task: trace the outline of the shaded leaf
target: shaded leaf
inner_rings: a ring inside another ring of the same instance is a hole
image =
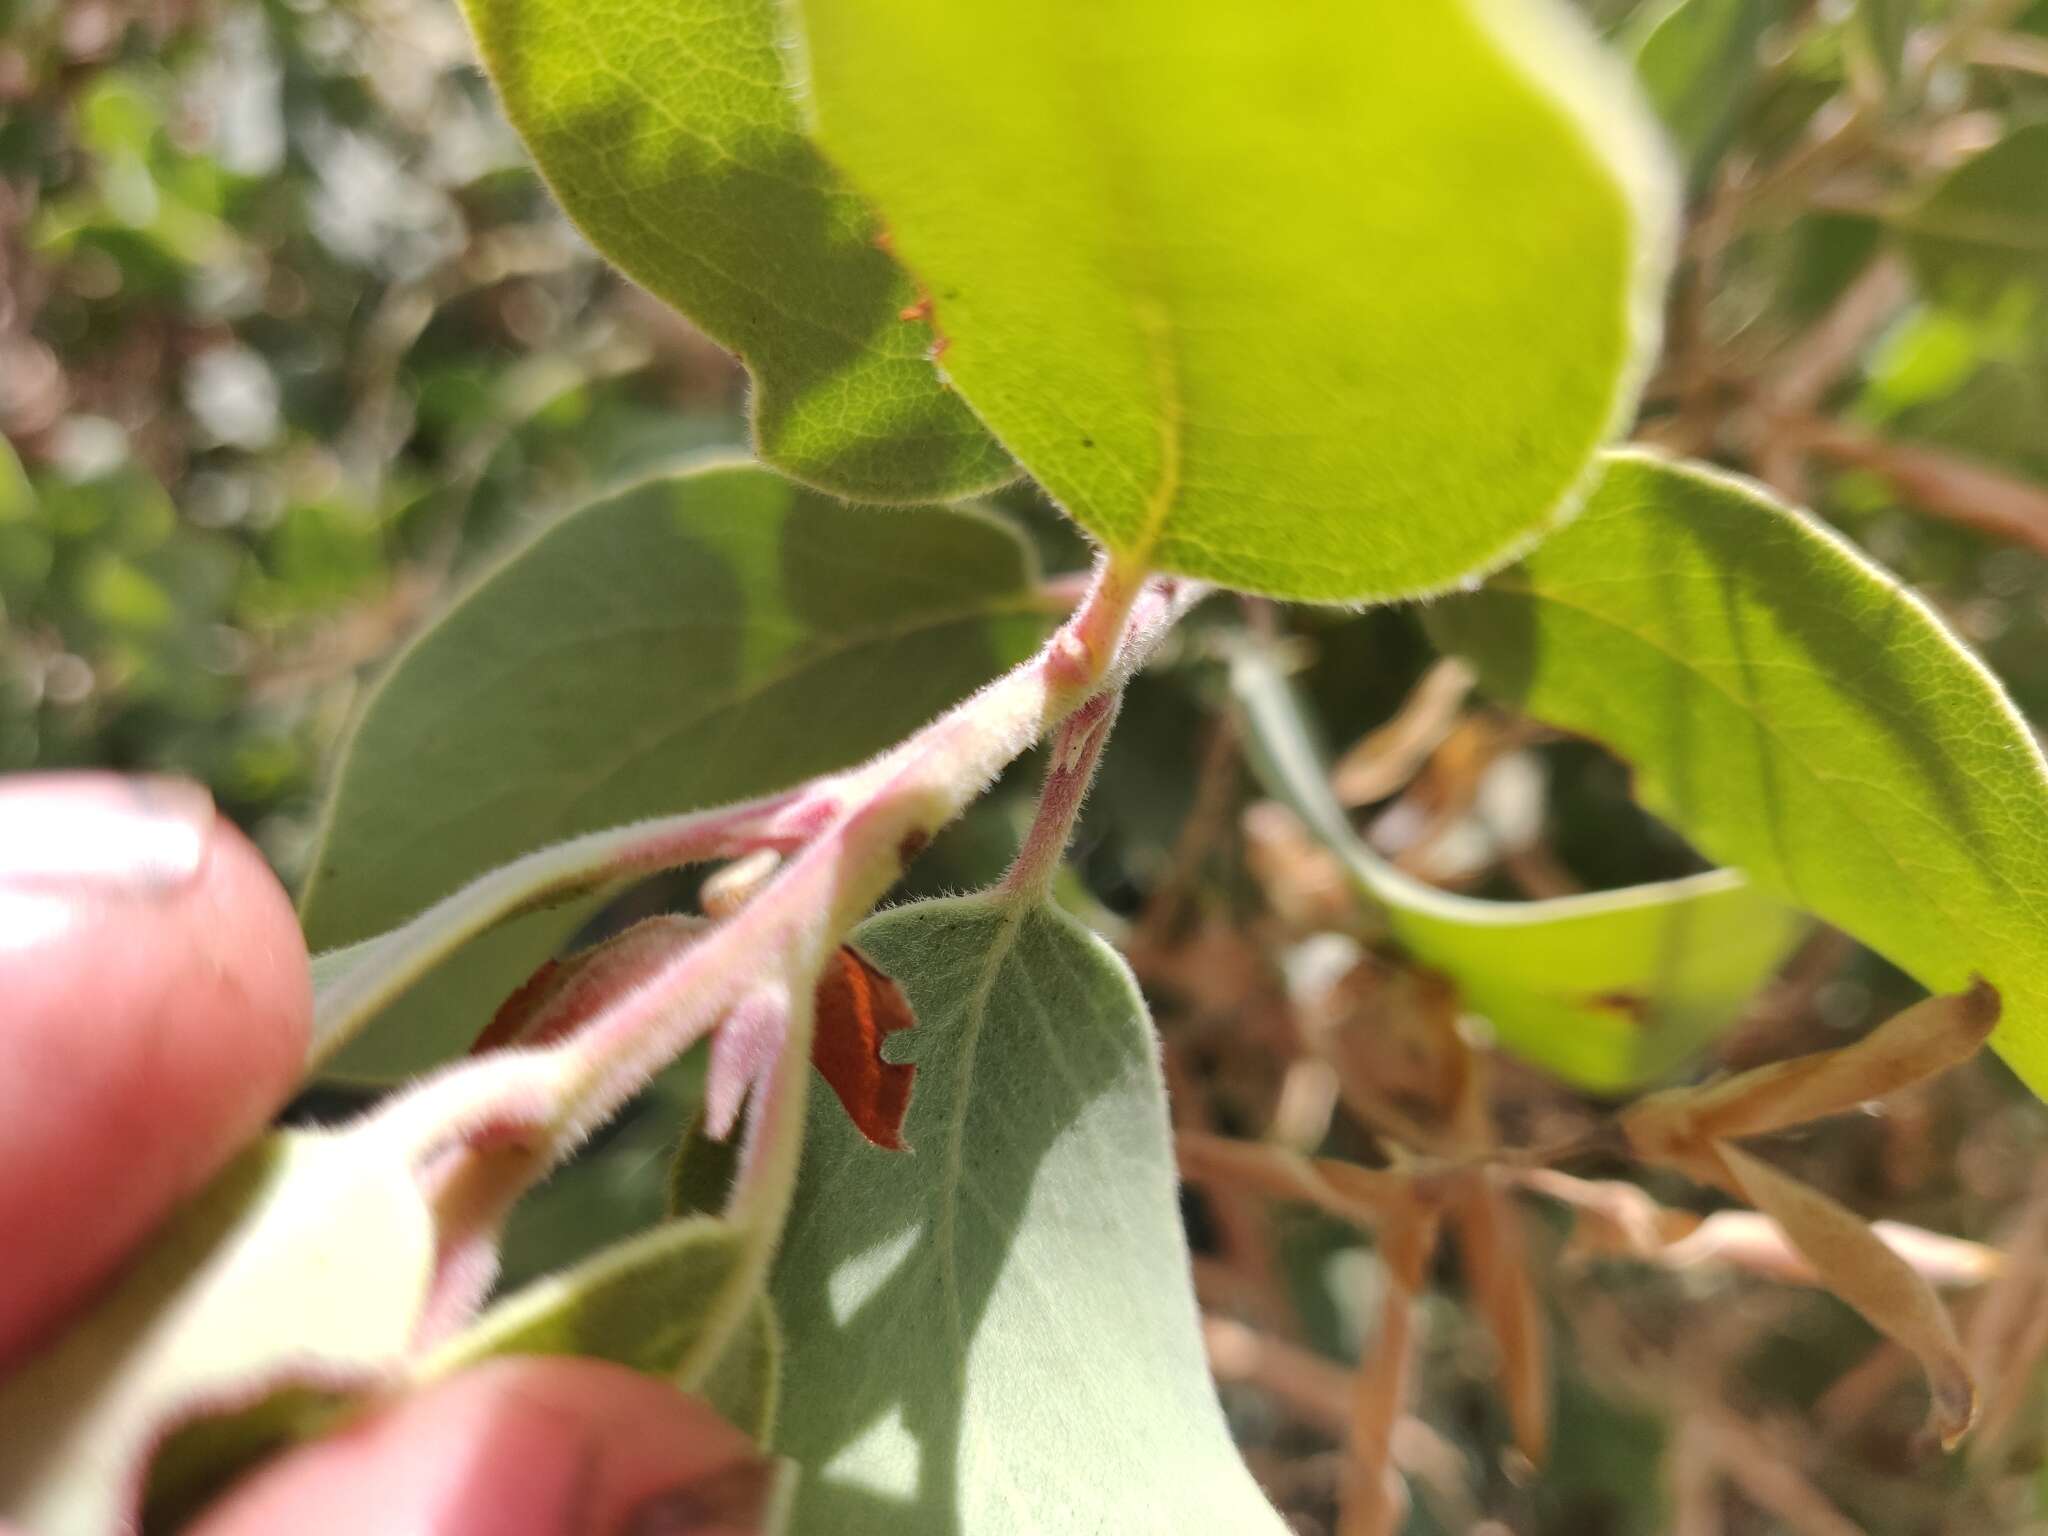
[[[2048,767],[2001,687],[1923,605],[1838,537],[1753,486],[1716,473],[1632,453],[1613,456],[1581,519],[1524,563],[1478,592],[1436,605],[1428,620],[1440,642],[1478,664],[1485,684],[1537,717],[1600,740],[1633,765],[1638,796],[1708,854],[1849,932],[1938,992],[1961,991],[1979,974],[1998,987],[2006,1011],[1991,1041],[2038,1092],[2048,1089]]]
[[[1895,219],[1920,280],[1931,294],[1969,309],[1989,308],[2015,283],[2030,285],[2037,295],[2048,293],[2048,156],[2048,120],[2024,125],[1946,174]]]
[[[1812,1263],[1827,1288],[1862,1314],[1872,1325],[1912,1353],[1926,1371],[1933,1396],[1933,1422],[1944,1444],[1952,1448],[1968,1430],[1976,1411],[1975,1388],[1951,1319],[1933,1289],[1911,1266],[1873,1233],[1867,1223],[1824,1195],[1727,1143],[1715,1150],[1743,1193],[1762,1211],[1773,1218]]]
[[[422,1376],[440,1376],[497,1355],[573,1355],[597,1357],[656,1375],[699,1379],[720,1364],[698,1358],[707,1323],[717,1308],[732,1305],[731,1284],[745,1262],[746,1238],[738,1228],[705,1215],[675,1219],[607,1250],[566,1271],[538,1280],[499,1302],[441,1347],[422,1368]],[[727,1389],[756,1404],[772,1403],[772,1388],[741,1391],[742,1382],[729,1379]],[[758,1339],[744,1347],[759,1368],[773,1370],[773,1353]]]
[[[813,1095],[802,1175],[771,1288],[785,1333],[785,1389],[776,1446],[804,1466],[791,1530],[846,1536],[1105,1530],[1124,1532],[1282,1531],[1237,1459],[1207,1376],[1175,1199],[1172,1153],[1155,1045],[1130,973],[1102,942],[1053,909],[972,898],[921,903],[875,917],[858,931],[857,945],[902,985],[920,1024],[900,1039],[921,1073],[904,1128],[914,1154],[890,1154],[867,1143],[836,1106]]]
[[[508,114],[566,210],[603,254],[744,359],[755,379],[754,431],[763,459],[801,480],[858,499],[937,501],[974,493],[1014,477],[1015,468],[933,369],[929,326],[903,314],[917,299],[911,282],[880,243],[878,219],[818,152],[805,131],[773,0],[463,0],[481,51]]]
[[[737,1333],[697,1389],[725,1419],[765,1446],[772,1441],[779,1403],[782,1348],[780,1329],[770,1299],[765,1294],[756,1297]]]
[[[249,1149],[161,1231],[90,1308],[0,1386],[0,1516],[42,1536],[109,1536],[131,1529],[148,1453],[159,1437],[188,1419],[257,1405],[286,1387],[336,1393],[370,1384],[401,1364],[428,1292],[434,1258],[433,1223],[405,1162],[359,1137],[283,1132]],[[213,1471],[207,1456],[238,1462],[266,1442],[264,1426],[244,1424],[242,1432],[189,1443],[178,1477],[188,1486],[206,1484]]]
[[[822,144],[882,209],[897,252],[931,296],[946,374],[997,436],[1070,514],[1111,548],[1161,568],[1281,596],[1330,600],[1419,593],[1498,562],[1563,515],[1591,450],[1629,415],[1665,275],[1671,204],[1659,150],[1623,71],[1607,66],[1572,15],[1548,4],[1325,0],[1257,10],[1145,0],[1111,9],[1031,0],[802,0],[800,14]]]
[[[1503,1047],[1582,1087],[1605,1091],[1627,1089],[1668,1071],[1734,1019],[1738,1009],[1786,956],[1804,925],[1796,915],[1725,870],[1608,893],[1517,903],[1479,900],[1434,890],[1379,859],[1356,835],[1333,797],[1313,731],[1270,654],[1244,648],[1232,660],[1232,681],[1248,722],[1253,761],[1268,789],[1291,805],[1341,860],[1359,887],[1384,907],[1393,935],[1418,959],[1452,976],[1467,1008],[1490,1019]]]
[[[392,926],[465,882],[539,844],[646,816],[733,801],[847,765],[891,743],[1026,653],[1041,631],[1027,553],[1007,528],[970,512],[931,508],[863,512],[799,489],[758,467],[720,466],[650,482],[581,509],[499,566],[399,656],[344,747],[301,913],[314,948],[345,946]],[[411,1071],[467,1046],[507,994],[581,925],[588,901],[515,917],[453,956],[336,1058],[336,1072],[381,1077]]]
[[[1759,69],[1759,45],[1778,8],[1768,0],[1671,0],[1642,10],[1631,24],[1629,40],[1637,75],[1652,106],[1677,145],[1695,184],[1702,182],[1731,141]]]

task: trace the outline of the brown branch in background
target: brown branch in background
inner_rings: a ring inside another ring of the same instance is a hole
[[[1437,1238],[1437,1211],[1414,1202],[1389,1217],[1382,1227],[1380,1251],[1384,1266],[1379,1325],[1352,1383],[1352,1415],[1341,1492],[1339,1536],[1395,1536],[1407,1512],[1407,1496],[1393,1463],[1393,1434],[1409,1399],[1415,1343],[1415,1306]]]
[[[1221,1383],[1247,1386],[1264,1394],[1300,1421],[1341,1444],[1349,1436],[1352,1414],[1352,1373],[1308,1349],[1206,1312],[1201,1323],[1211,1374]],[[1471,1491],[1472,1470],[1463,1451],[1420,1420],[1404,1413],[1393,1426],[1391,1446],[1393,1465],[1423,1485],[1446,1529],[1469,1530],[1479,1514]]]
[[[1760,387],[1758,395],[1768,420],[1801,419],[1813,416],[1831,390],[1851,371],[1872,336],[1911,296],[1911,283],[1902,259],[1888,253],[1870,264],[1825,314],[1786,349],[1772,375]],[[1806,481],[1804,450],[1794,434],[1767,433],[1756,457],[1757,475],[1791,501],[1806,503],[1812,501]]]
[[[1709,1429],[1695,1418],[1684,1418],[1675,1425],[1665,1462],[1665,1473],[1671,1501],[1671,1536],[1723,1536],[1719,1470]]]
[[[1232,829],[1230,813],[1237,797],[1240,758],[1237,717],[1228,710],[1216,716],[1210,728],[1197,772],[1193,805],[1178,834],[1164,870],[1153,884],[1127,947],[1147,951],[1166,944],[1202,866]]]
[[[2013,1421],[2036,1388],[2038,1368],[2048,1351],[2048,1168],[2038,1172],[2029,1199],[2001,1244],[2009,1262],[1969,1319],[1965,1347],[1984,1393],[1979,1438],[1972,1448],[1972,1457],[1980,1461],[1996,1453]]]
[[[1993,32],[1974,38],[1965,48],[1965,55],[1972,64],[2034,74],[2048,78],[2048,40],[2016,32]]]
[[[1412,1201],[1411,1182],[1405,1174],[1365,1168],[1333,1159],[1312,1159],[1275,1146],[1196,1133],[1181,1133],[1175,1140],[1182,1176],[1202,1186],[1253,1191],[1272,1198],[1313,1205],[1340,1219],[1369,1229],[1405,1209]]]
[[[1775,426],[1789,445],[1835,465],[1868,471],[1886,479],[1903,498],[1927,513],[2043,553],[2048,553],[2048,490],[1963,456],[1928,447],[1894,443],[1857,427],[1818,417],[1780,419]]]
[[[1722,1266],[1786,1284],[1819,1285],[1822,1279],[1774,1220],[1756,1211],[1725,1210],[1703,1217],[1661,1206],[1637,1185],[1623,1181],[1590,1181],[1544,1167],[1502,1170],[1515,1185],[1567,1205],[1579,1214],[1569,1250],[1579,1257],[1625,1257],[1675,1270]],[[1895,1222],[1879,1221],[1871,1227],[1879,1239],[1933,1286],[1959,1288],[1987,1285],[2001,1277],[2006,1263],[1997,1248]]]
[[[1797,1438],[1769,1435],[1723,1409],[1701,1407],[1699,1421],[1713,1464],[1759,1508],[1776,1517],[1794,1536],[1865,1536],[1860,1527],[1846,1517],[1813,1484],[1783,1450],[1784,1443],[1797,1443]]]

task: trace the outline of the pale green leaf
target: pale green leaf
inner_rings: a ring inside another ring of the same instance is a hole
[[[1968,309],[1990,308],[2015,284],[2029,285],[2038,294],[2048,293],[2048,120],[2024,125],[1948,173],[1895,219],[1922,285],[1934,296]]]
[[[932,296],[947,375],[990,428],[1073,517],[1113,549],[1165,569],[1283,596],[1328,600],[1424,592],[1498,562],[1567,512],[1592,449],[1627,418],[1654,334],[1669,241],[1670,197],[1662,156],[1623,72],[1606,64],[1574,18],[1545,0],[1303,0],[1278,6],[1063,0],[803,0],[797,5],[822,143],[882,209],[899,255]]]
[[[974,898],[917,903],[870,920],[856,942],[906,990],[919,1024],[898,1039],[919,1070],[906,1124],[909,1152],[886,1152],[865,1142],[829,1095],[812,1095],[802,1176],[771,1288],[784,1331],[784,1392],[776,1447],[803,1466],[792,1531],[833,1536],[950,1536],[1089,1531],[1186,1536],[1283,1531],[1236,1456],[1207,1374],[1175,1198],[1175,1169],[1155,1043],[1134,980],[1103,942],[1052,908]]]
[[[709,1318],[731,1301],[730,1290],[746,1261],[746,1237],[734,1226],[707,1215],[675,1219],[612,1247],[567,1271],[536,1281],[497,1303],[440,1349],[422,1370],[425,1376],[441,1375],[497,1355],[574,1355],[604,1359],[659,1376],[704,1375],[697,1358]],[[776,1326],[763,1298],[755,1297],[739,1333],[709,1370],[705,1394],[749,1434],[764,1437],[775,1413]]]
[[[1633,1088],[1668,1072],[1727,1025],[1786,956],[1806,925],[1798,915],[1725,870],[1611,892],[1514,903],[1474,899],[1430,888],[1377,857],[1355,834],[1330,790],[1322,754],[1298,702],[1268,654],[1247,648],[1233,661],[1233,680],[1250,729],[1253,760],[1269,790],[1291,806],[1343,863],[1360,889],[1383,908],[1392,933],[1415,959],[1454,978],[1465,1008],[1490,1020],[1503,1047],[1586,1090],[1612,1092]]]
[[[1980,973],[2003,993],[2004,1016],[1992,1041],[2038,1093],[2048,1088],[2048,767],[2000,685],[1921,603],[1840,538],[1746,482],[1634,453],[1614,455],[1578,522],[1482,590],[1431,609],[1431,628],[1442,643],[1474,661],[1488,686],[1535,716],[1602,741],[1634,766],[1639,797],[1707,853],[1860,939],[1936,992],[1962,991]]]
[[[636,819],[743,799],[855,762],[891,743],[1028,652],[1044,626],[1027,553],[1006,527],[973,512],[936,508],[856,509],[800,489],[759,467],[717,466],[644,484],[573,513],[494,570],[398,657],[344,748],[301,913],[316,950],[350,945],[390,928],[477,876],[545,843]],[[588,902],[516,917],[462,949],[335,1059],[342,1074],[387,1075],[417,1069],[466,1045],[502,998],[579,925]],[[320,979],[331,986],[350,965],[324,961]]]
[[[88,1311],[0,1386],[0,1517],[40,1536],[113,1536],[128,1529],[146,1455],[161,1433],[186,1417],[247,1402],[281,1387],[343,1388],[361,1385],[401,1365],[427,1292],[435,1254],[432,1223],[405,1161],[360,1138],[285,1132],[250,1149],[160,1232]],[[230,1441],[215,1449],[232,1456],[244,1448]],[[181,1475],[198,1481],[204,1469],[187,1466]]]
[[[991,487],[1015,476],[1015,467],[933,369],[929,324],[901,317],[917,298],[910,281],[878,241],[881,224],[818,152],[806,134],[777,29],[777,0],[463,0],[481,51],[509,115],[566,211],[604,255],[744,359],[754,377],[753,426],[762,458],[807,483],[856,498],[895,501],[945,500]]]

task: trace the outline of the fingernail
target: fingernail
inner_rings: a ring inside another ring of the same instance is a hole
[[[615,1536],[759,1536],[770,1514],[778,1479],[775,1462],[751,1459],[734,1462],[653,1496],[634,1506]]]
[[[83,886],[111,891],[149,893],[170,891],[191,881],[203,867],[217,814],[207,790],[189,781],[159,777],[86,773],[27,775],[0,782],[0,883],[12,887]]]

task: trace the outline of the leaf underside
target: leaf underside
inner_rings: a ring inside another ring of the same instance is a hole
[[[1726,870],[1615,891],[1528,902],[1482,900],[1435,890],[1383,861],[1354,832],[1330,790],[1322,754],[1291,690],[1270,658],[1247,649],[1232,666],[1236,691],[1250,726],[1253,762],[1270,792],[1284,800],[1341,860],[1361,890],[1384,908],[1392,932],[1415,959],[1454,978],[1463,1008],[1487,1018],[1505,1049],[1595,1093],[1626,1090],[1665,1075],[1736,1019],[1739,1010],[1784,959],[1807,925],[1799,915]]]
[[[1028,652],[1041,632],[1028,555],[1008,528],[974,512],[941,508],[857,509],[801,489],[759,467],[722,465],[648,482],[572,513],[491,573],[404,651],[378,688],[343,751],[301,912],[315,949],[344,946],[395,926],[431,901],[536,846],[636,819],[743,799],[855,762],[891,743]],[[460,1052],[486,1024],[500,1001],[575,931],[592,907],[589,902],[517,917],[462,949],[335,1058],[338,1075],[388,1079]]]
[[[813,1094],[802,1178],[771,1288],[785,1334],[784,1391],[776,1448],[803,1466],[792,1531],[840,1536],[950,1536],[1077,1530],[1173,1533],[1282,1531],[1233,1450],[1203,1359],[1177,1206],[1170,1136],[1152,1035],[1130,973],[1101,941],[1052,909],[973,898],[919,903],[870,920],[857,943],[904,987],[920,1022],[899,1038],[920,1069],[906,1127],[909,1154],[868,1145],[829,1099]]]
[[[1623,420],[1654,337],[1672,207],[1662,155],[1623,72],[1606,64],[1573,17],[1541,0],[1312,0],[1275,7],[1025,0],[804,0],[795,7],[822,144],[884,212],[895,249],[927,291],[944,344],[942,368],[976,412],[1068,513],[1113,549],[1168,570],[1280,596],[1330,601],[1437,589],[1501,560],[1561,515],[1594,447]]]
[[[755,379],[754,431],[762,458],[803,482],[860,500],[937,501],[973,494],[1014,478],[1016,468],[941,379],[930,359],[930,326],[902,314],[917,298],[911,282],[879,242],[881,224],[808,138],[777,30],[776,0],[463,0],[484,60],[510,118],[567,212],[605,257],[744,359]]]
[[[1991,1042],[2038,1093],[2048,1090],[2048,772],[2037,744],[1996,681],[1926,607],[1839,537],[1748,483],[1630,452],[1612,456],[1580,519],[1481,591],[1433,606],[1428,621],[1438,641],[1476,663],[1487,686],[1536,717],[1602,741],[1635,767],[1638,796],[1710,856],[1741,869],[1759,886],[1841,927],[1937,992],[1960,992],[1979,974],[2000,989],[2006,1012]]]

